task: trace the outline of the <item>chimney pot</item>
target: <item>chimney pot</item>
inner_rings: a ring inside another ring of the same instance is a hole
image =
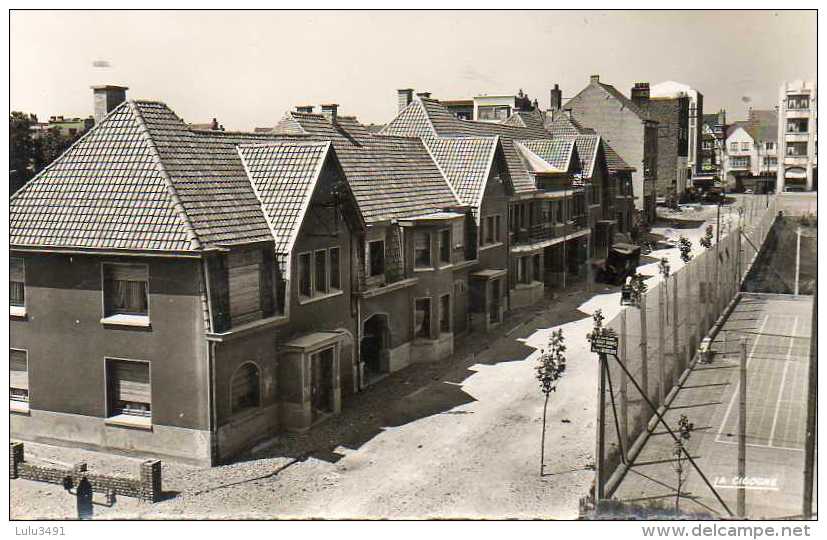
[[[338,104],[323,104],[319,107],[321,107],[322,114],[332,123],[337,122]]]
[[[414,90],[410,88],[404,89],[397,89],[398,97],[398,111],[401,112],[405,108],[412,102],[413,98]]]
[[[598,83],[599,81],[599,74],[595,74],[590,76],[590,82],[594,83]]]
[[[126,100],[126,92],[129,87],[110,85],[101,85],[99,86],[92,86],[94,101],[94,115],[96,124],[100,122],[106,115]]]
[[[647,105],[650,98],[650,86],[648,82],[636,82],[633,87],[631,91],[631,100],[639,106],[643,106]]]

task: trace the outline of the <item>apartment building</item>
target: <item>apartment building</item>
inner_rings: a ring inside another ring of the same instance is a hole
[[[814,81],[799,81],[785,82],[780,88],[777,117],[778,131],[778,155],[783,162],[777,171],[777,183],[779,191],[808,191],[817,189],[818,170],[817,165],[817,85]]]
[[[701,147],[699,153],[699,171],[693,178],[692,183],[695,188],[707,188],[712,186],[716,181],[720,181],[724,174],[723,170],[726,144],[726,111],[721,110],[717,113],[704,114],[701,133]]]
[[[686,138],[687,142],[686,165],[689,170],[687,188],[691,183],[691,177],[702,172],[700,155],[702,141],[704,110],[704,97],[702,93],[688,85],[673,81],[667,81],[650,86],[650,97],[654,99],[677,99],[685,97],[688,99],[687,113],[685,122],[681,120],[680,125],[686,124]]]

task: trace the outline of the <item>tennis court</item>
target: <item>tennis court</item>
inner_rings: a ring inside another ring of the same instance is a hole
[[[812,297],[764,294],[744,294],[719,334],[713,348],[716,352],[716,362],[738,364],[740,360],[740,341],[746,337],[747,349],[747,412],[746,433],[749,446],[803,451],[805,426],[807,377],[812,308]],[[715,439],[718,444],[737,444],[738,427],[738,403],[740,387],[737,370],[732,369],[732,390],[724,401],[726,409]]]

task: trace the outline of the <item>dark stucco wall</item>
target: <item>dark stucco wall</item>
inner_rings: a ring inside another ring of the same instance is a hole
[[[32,409],[100,417],[106,417],[105,358],[110,357],[149,361],[152,392],[152,415],[154,424],[206,430],[208,424],[206,350],[203,325],[204,321],[200,292],[201,277],[199,261],[186,259],[50,254],[12,254],[24,256],[26,268],[26,320],[11,320],[10,347],[28,350],[30,397],[30,405]],[[101,265],[105,262],[126,262],[149,264],[149,309],[151,329],[102,326],[102,286]]]

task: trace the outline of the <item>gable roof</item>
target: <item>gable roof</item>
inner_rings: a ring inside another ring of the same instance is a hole
[[[327,140],[331,141],[365,221],[369,223],[413,217],[463,205],[434,161],[424,143],[418,137],[380,136],[372,133],[352,117],[339,116],[334,124],[321,114],[288,112],[273,130],[275,134],[304,135],[314,140]]]
[[[545,127],[553,136],[566,137],[575,137],[579,146],[585,148],[578,151],[584,163],[583,167],[584,173],[589,170],[589,178],[593,173],[594,164],[593,160],[596,156],[596,150],[593,146],[591,137],[597,136],[599,140],[599,145],[603,150],[609,171],[613,173],[621,171],[635,171],[634,167],[629,166],[603,138],[596,134],[596,130],[584,126],[577,121],[572,111],[553,111],[551,117],[547,117]],[[590,148],[594,152],[588,152]],[[590,155],[592,161],[588,161]]]
[[[417,97],[390,122],[382,130],[382,135],[398,135],[447,138],[464,137],[499,137],[512,186],[516,192],[532,192],[537,190],[534,181],[514,144],[515,140],[548,138],[549,134],[539,125],[524,127],[495,123],[461,120],[457,118],[439,101],[431,98]]]
[[[654,121],[645,110],[640,107],[618,90],[612,85],[596,81],[592,81],[577,94],[568,101],[565,108],[569,108],[574,104],[576,104],[589,89],[594,88],[598,89],[605,95],[618,102],[624,108],[629,110],[639,118],[644,121]]]
[[[518,127],[537,129],[544,129],[544,123],[545,115],[538,109],[531,111],[518,111],[514,113],[506,119],[501,122],[504,125],[508,125]]]
[[[441,170],[462,202],[475,208],[479,208],[482,193],[485,188],[498,143],[498,137],[476,137],[442,138],[430,136],[422,139]]]
[[[756,142],[774,141],[778,139],[778,113],[774,110],[763,110],[751,109],[749,112],[749,117],[744,127]]]
[[[566,111],[550,111],[551,115],[546,117],[544,124],[545,129],[554,136],[575,136],[581,134],[595,134],[596,130],[584,126],[575,119],[573,111],[570,110]]]
[[[184,210],[174,185],[162,164],[150,134],[134,103],[125,102],[113,110],[99,123],[10,198],[10,246],[153,251],[192,251],[200,248],[201,244]]]
[[[275,241],[275,253],[285,254],[291,251],[325,162],[331,152],[331,142],[293,141],[279,141],[277,142],[239,145],[237,149],[254,189],[260,201]]]
[[[572,137],[565,139],[545,139],[523,140],[518,142],[519,147],[525,148],[540,158],[556,170],[547,172],[560,172],[565,173],[570,169],[575,152],[575,141]],[[577,163],[578,168],[581,165]]]

